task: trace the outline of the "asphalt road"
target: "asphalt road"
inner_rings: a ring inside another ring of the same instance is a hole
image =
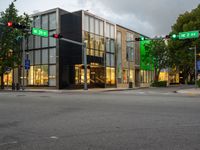
[[[43,93],[19,92],[0,92],[0,150],[200,150],[200,96],[173,93],[174,90],[158,89],[143,89],[143,90],[91,93],[53,93],[47,92]]]

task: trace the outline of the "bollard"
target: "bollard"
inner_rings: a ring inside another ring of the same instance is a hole
[[[12,83],[12,90],[15,90],[15,83]]]
[[[16,90],[20,90],[20,84],[18,83],[16,83]]]

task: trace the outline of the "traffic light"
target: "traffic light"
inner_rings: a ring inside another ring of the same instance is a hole
[[[52,37],[58,39],[62,38],[63,36],[60,34],[53,34]]]
[[[145,37],[138,37],[134,39],[136,40],[134,41],[143,41],[149,39]]]
[[[26,26],[24,25],[18,24],[20,23],[15,23],[11,21],[9,21],[8,23],[7,21],[7,26],[10,27],[20,29],[26,29]]]
[[[170,37],[172,38],[170,39],[176,40],[174,39],[178,39],[178,35],[174,34],[173,33]]]

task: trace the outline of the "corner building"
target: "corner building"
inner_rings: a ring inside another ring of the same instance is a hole
[[[45,29],[49,31],[49,36],[48,38],[31,35],[26,43],[24,41],[24,46],[26,53],[26,58],[30,59],[30,69],[25,72],[25,85],[31,87],[50,87],[60,89],[83,88],[84,82],[83,51],[81,46],[66,42],[66,41],[53,39],[55,38],[50,36],[56,33],[61,33],[63,37],[69,39],[80,42],[86,42],[87,64],[87,80],[89,88],[127,87],[140,86],[140,42],[133,42],[135,38],[140,36],[140,34],[136,32],[116,24],[86,11],[68,12],[61,9],[57,8],[32,15],[33,19],[33,27]],[[13,73],[14,82],[18,82],[22,83],[22,73],[16,72],[18,73]]]

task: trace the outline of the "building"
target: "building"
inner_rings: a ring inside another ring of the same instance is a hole
[[[140,36],[141,34],[111,22],[107,20],[83,10],[71,13],[61,9],[57,8],[46,11],[37,13],[33,15],[33,27],[37,28],[41,28],[49,31],[49,37],[30,36],[28,40],[23,42],[23,46],[26,52],[25,57],[30,60],[30,70],[23,72],[23,69],[16,68],[9,73],[9,79],[5,77],[4,81],[8,80],[7,84],[18,83],[33,87],[50,87],[59,89],[74,88],[82,88],[84,83],[83,49],[82,46],[73,44],[62,40],[57,40],[50,36],[56,33],[61,33],[63,37],[69,39],[80,42],[86,42],[87,62],[87,80],[89,88],[97,87],[101,87],[105,88],[110,87],[129,87],[140,86],[140,82],[144,80],[141,75],[141,70],[140,66],[141,62],[140,57],[140,42],[134,42],[135,38]],[[146,79],[150,82],[152,80]],[[149,76],[149,73],[145,74]]]

